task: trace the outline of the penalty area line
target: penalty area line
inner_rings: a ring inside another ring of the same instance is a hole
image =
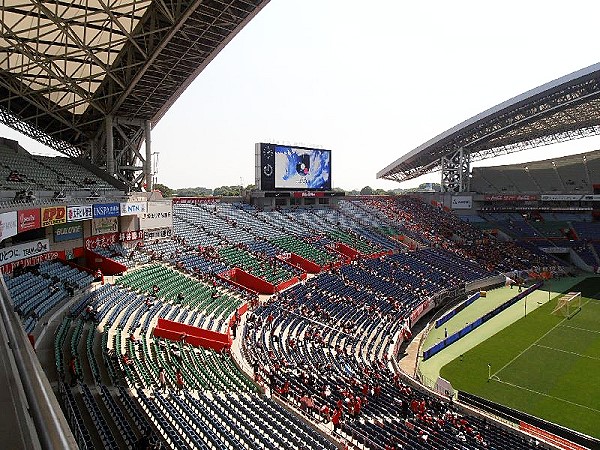
[[[526,352],[537,344],[545,337],[558,327],[562,325],[562,324],[569,319],[566,316],[564,319],[555,325],[551,328],[545,333],[527,347],[519,353],[507,363],[498,370],[491,375],[496,376],[507,367],[513,363],[517,359],[523,355]],[[582,306],[582,307],[590,301],[588,299]]]
[[[506,381],[500,380],[498,377],[494,376],[490,380],[503,384],[532,393],[549,398],[563,402],[571,405],[586,409],[600,414],[600,410],[568,400],[538,391],[522,386]]]
[[[560,327],[565,328],[567,328],[575,330],[587,332],[591,333],[600,334],[600,330],[592,330],[584,328],[567,325],[560,325]]]
[[[596,357],[582,354],[570,351],[552,347],[538,344],[535,344],[536,347],[538,347],[550,350],[568,354],[583,358],[585,358],[600,361],[600,357]]]

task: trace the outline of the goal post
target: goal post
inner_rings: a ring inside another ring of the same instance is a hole
[[[552,312],[552,314],[560,315],[566,318],[570,318],[581,309],[581,292],[570,292],[563,295],[559,298],[556,306]]]

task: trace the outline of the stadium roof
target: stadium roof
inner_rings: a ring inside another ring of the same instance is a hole
[[[552,81],[499,104],[461,123],[417,147],[377,173],[377,177],[398,181],[404,181],[440,169],[440,158],[462,148],[471,153],[471,160],[480,160],[552,143],[600,134],[600,63],[580,70]]]
[[[102,126],[106,115],[147,120],[156,124],[185,89],[230,40],[267,4],[268,0],[10,0],[3,0],[0,9],[0,121],[70,156],[78,156]]]

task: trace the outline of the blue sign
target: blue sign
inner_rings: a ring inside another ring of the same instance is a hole
[[[81,223],[65,223],[67,224],[55,225],[54,228],[54,242],[60,242],[73,240],[83,238],[83,227]]]
[[[96,218],[112,217],[116,217],[120,216],[120,203],[110,203],[106,204],[93,204],[93,217]]]

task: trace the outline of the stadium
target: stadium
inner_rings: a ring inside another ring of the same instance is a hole
[[[154,187],[152,134],[155,126],[203,70],[266,5],[268,0],[144,1],[62,3],[6,1],[2,8],[3,46],[0,73],[0,123],[59,152],[61,156],[37,156],[14,139],[0,138],[0,344],[3,448],[18,449],[463,449],[600,448],[600,309],[600,150],[519,164],[472,167],[470,163],[541,146],[600,134],[600,63],[560,77],[481,112],[408,152],[378,172],[376,177],[401,182],[440,170],[442,190],[396,195],[348,195],[332,188],[339,156],[335,150],[273,142],[248,142],[248,153],[254,153],[255,188],[238,196],[167,197]]]

